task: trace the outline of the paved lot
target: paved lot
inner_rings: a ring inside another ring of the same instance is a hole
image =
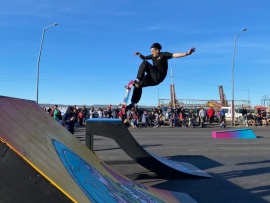
[[[171,179],[161,179],[151,172],[136,163],[124,153],[114,141],[100,136],[95,136],[94,143],[95,153],[110,166],[120,173],[136,181],[145,185],[167,190],[186,193],[198,202],[238,203],[258,203],[270,202],[270,128],[266,127],[255,127],[251,128],[257,136],[257,139],[215,139],[211,138],[211,132],[221,128],[173,128],[165,127],[156,129],[141,127],[143,128],[130,129],[130,131],[137,141],[146,149],[158,155],[172,160],[190,163],[202,170],[213,176],[213,178],[197,178]],[[75,135],[79,139],[84,143],[85,139],[85,128],[77,128]]]

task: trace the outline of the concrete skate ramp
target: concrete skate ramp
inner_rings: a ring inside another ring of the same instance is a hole
[[[91,136],[96,135],[104,136],[115,140],[116,143],[120,146],[122,150],[134,160],[141,165],[151,171],[164,178],[174,178],[190,176],[211,177],[210,175],[190,164],[185,162],[178,162],[166,159],[158,156],[146,150],[142,147],[140,145],[131,134],[121,120],[117,119],[108,119],[104,118],[98,119],[92,118],[94,119],[88,119],[86,125],[86,144],[89,148],[90,144],[88,142],[93,139],[90,138]]]
[[[153,188],[145,187],[122,176],[113,170],[104,163],[93,153],[62,126],[50,116],[38,105],[34,102],[30,101],[0,96],[0,140],[1,154],[0,171],[1,176],[0,187],[0,202],[78,202],[82,203],[93,202],[99,203],[118,202],[181,202],[174,196],[183,193],[174,193],[174,195],[170,192]],[[190,197],[187,202],[195,202]]]

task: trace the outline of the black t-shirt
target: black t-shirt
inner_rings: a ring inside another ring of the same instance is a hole
[[[171,59],[173,55],[172,53],[166,52],[160,52],[160,53],[157,57],[153,57],[153,55],[150,55],[146,56],[146,59],[152,59],[153,63],[153,66],[157,68],[160,71],[165,72],[163,71],[167,72],[168,66],[168,59]]]

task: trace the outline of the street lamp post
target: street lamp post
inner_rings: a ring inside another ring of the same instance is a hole
[[[49,26],[44,28],[42,34],[42,38],[41,42],[40,49],[38,57],[37,68],[37,77],[36,92],[36,102],[38,105],[39,91],[39,71],[40,67],[39,69],[41,55],[43,43],[44,39],[45,31],[50,28],[54,26],[56,26],[59,24],[55,23]]]
[[[248,29],[244,28],[241,32],[236,35],[235,34],[234,45],[234,50],[232,64],[232,99],[231,112],[232,110],[231,115],[231,125],[234,126],[235,122],[235,113],[234,98],[234,65],[235,57],[236,47],[237,37]]]

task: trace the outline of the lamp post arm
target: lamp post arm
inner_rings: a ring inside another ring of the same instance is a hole
[[[56,23],[55,23],[51,25],[47,27],[46,27],[43,29],[44,31],[49,28],[55,26],[59,25]]]

